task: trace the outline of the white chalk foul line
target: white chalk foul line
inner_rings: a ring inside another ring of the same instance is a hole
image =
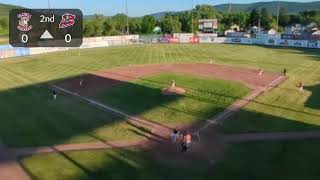
[[[212,119],[207,119],[206,121],[207,123],[196,131],[194,134],[199,134],[200,132],[201,131],[207,128],[212,125],[220,125],[223,123],[218,121],[220,121],[232,115],[236,112],[243,108],[246,105],[256,98],[261,94],[269,89],[270,90],[275,86],[272,86],[284,78],[285,78],[285,76],[281,76],[271,82],[269,84],[262,88],[258,88],[252,93],[248,96],[238,101],[237,101],[229,107],[224,111],[223,112],[218,114],[217,116]]]
[[[108,106],[96,101],[82,96],[76,93],[74,93],[61,87],[54,85],[50,85],[53,87],[59,90],[69,94],[77,97],[86,101],[95,105],[103,108],[109,111],[111,111],[115,113],[119,114],[127,118],[132,119],[138,121],[142,120],[140,119],[135,117],[127,114],[123,112]]]

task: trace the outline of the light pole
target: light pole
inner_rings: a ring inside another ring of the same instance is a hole
[[[126,21],[127,31],[128,36],[129,34],[129,22],[128,9],[128,0],[126,0],[126,14],[127,18]]]
[[[280,11],[279,13],[280,9],[280,0],[278,0],[277,9],[277,22],[276,29],[278,33],[279,31],[279,15]]]
[[[194,14],[193,10],[194,4],[194,0],[192,0],[192,4],[191,13],[192,18],[191,16],[192,20],[192,35],[194,32]]]
[[[47,0],[48,5],[48,9],[51,9],[50,4],[50,0]]]

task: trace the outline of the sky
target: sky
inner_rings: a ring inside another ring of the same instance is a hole
[[[178,11],[191,9],[192,5],[192,1],[194,1],[194,4],[209,4],[213,5],[229,3],[248,3],[257,2],[257,0],[128,0],[128,12],[129,16],[133,17],[160,12],[167,11]],[[125,13],[125,4],[126,0],[49,0],[51,8],[77,8],[82,10],[83,14],[87,15],[91,15],[96,13],[103,14],[108,16],[113,15],[117,13]],[[29,8],[48,8],[48,0],[0,0],[0,3],[10,4],[17,5]],[[285,1],[306,2],[311,2],[316,0],[287,0]],[[273,1],[271,0],[263,0],[266,1]]]

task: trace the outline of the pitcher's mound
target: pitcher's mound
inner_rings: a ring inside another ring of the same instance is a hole
[[[168,88],[163,88],[162,90],[162,94],[165,95],[181,95],[185,93],[187,91],[183,88],[179,87],[166,87]]]

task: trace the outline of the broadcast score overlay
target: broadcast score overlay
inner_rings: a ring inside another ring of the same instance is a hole
[[[77,47],[81,46],[83,39],[83,15],[80,9],[15,9],[10,11],[9,20],[9,42],[11,46],[16,47]]]

